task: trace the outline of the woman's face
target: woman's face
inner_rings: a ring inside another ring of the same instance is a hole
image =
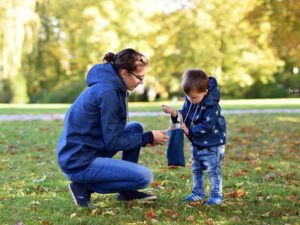
[[[140,67],[135,71],[130,72],[124,69],[122,69],[120,70],[120,74],[126,86],[129,91],[133,91],[139,84],[143,84],[143,81],[145,77],[145,75],[148,69],[148,66],[143,66],[145,67]]]

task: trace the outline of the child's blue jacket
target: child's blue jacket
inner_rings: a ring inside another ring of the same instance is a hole
[[[209,88],[208,93],[200,103],[196,105],[192,105],[186,96],[185,101],[183,107],[179,111],[182,115],[186,125],[189,129],[189,137],[192,145],[201,149],[214,146],[222,145],[226,144],[227,140],[226,135],[226,123],[224,118],[221,114],[221,109],[219,105],[220,95],[219,87],[215,78],[209,76]]]
[[[116,151],[120,150],[124,151],[140,147],[142,144],[142,134],[137,133],[133,134],[123,133],[127,120],[127,88],[115,69],[111,63],[94,65],[88,72],[86,82],[88,86],[74,102],[66,114],[64,121],[65,126],[57,146],[57,160],[63,172],[68,173],[73,173],[84,169],[96,158],[104,155],[108,151]]]

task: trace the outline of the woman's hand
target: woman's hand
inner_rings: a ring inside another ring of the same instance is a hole
[[[166,105],[162,105],[162,110],[166,113],[171,114],[172,117],[177,117],[177,110],[174,109]]]
[[[154,130],[150,131],[152,132],[154,139],[152,146],[161,145],[166,144],[168,140],[167,130]]]

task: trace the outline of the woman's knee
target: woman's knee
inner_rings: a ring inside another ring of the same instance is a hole
[[[139,170],[139,176],[137,176],[138,180],[137,180],[139,188],[144,188],[150,185],[153,181],[153,176],[152,171],[145,167],[141,167],[143,168]]]
[[[134,121],[133,121],[129,123],[128,123],[127,127],[128,126],[133,130],[138,133],[143,133],[144,131],[144,127],[142,123]]]

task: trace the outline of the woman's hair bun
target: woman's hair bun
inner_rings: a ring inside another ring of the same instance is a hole
[[[105,62],[109,62],[110,63],[115,61],[116,55],[114,53],[110,52],[106,53],[103,59]]]

